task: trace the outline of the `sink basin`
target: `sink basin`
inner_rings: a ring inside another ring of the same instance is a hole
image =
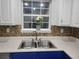
[[[38,42],[38,47],[41,48],[56,48],[54,44],[53,44],[48,40],[40,40],[42,41]]]
[[[26,40],[28,41],[23,41],[20,46],[19,49],[23,49],[32,48],[57,48],[48,40],[42,40],[36,41],[32,40],[30,41]]]
[[[35,42],[30,41],[26,40],[28,41],[23,41],[21,44],[19,48],[21,49],[30,48],[35,48]]]

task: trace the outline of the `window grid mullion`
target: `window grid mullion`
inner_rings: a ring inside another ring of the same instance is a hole
[[[31,29],[33,25],[32,23],[33,17],[34,16],[31,16]],[[31,6],[32,4],[32,15],[33,13],[33,0]]]
[[[31,29],[32,27],[32,15],[31,17]]]

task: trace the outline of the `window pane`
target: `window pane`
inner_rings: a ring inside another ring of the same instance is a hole
[[[31,22],[31,16],[24,16],[24,22]]]
[[[42,28],[48,28],[48,23],[43,23],[42,26]]]
[[[32,11],[33,9],[33,14],[40,14],[40,9],[33,8]]]
[[[44,15],[49,14],[49,9],[41,9],[41,14],[46,14]]]
[[[32,3],[31,5],[31,1],[24,1],[23,3],[23,7],[31,7]]]
[[[24,23],[24,28],[31,28],[31,23]]]
[[[32,23],[32,28],[36,28],[36,23]]]
[[[49,17],[43,17],[43,22],[49,22]]]
[[[40,7],[45,8],[49,8],[49,2],[42,2],[41,4],[43,5]]]
[[[24,12],[23,10],[24,14],[31,14],[31,8],[24,8]]]
[[[40,8],[40,2],[33,2],[33,7]]]
[[[33,16],[32,18],[32,22],[36,22],[36,16]]]

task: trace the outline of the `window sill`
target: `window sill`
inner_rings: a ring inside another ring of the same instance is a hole
[[[21,32],[26,33],[31,33],[35,31],[36,31],[36,29],[22,29]],[[49,29],[40,29],[39,31],[38,29],[37,32],[42,33],[50,33],[52,31]]]

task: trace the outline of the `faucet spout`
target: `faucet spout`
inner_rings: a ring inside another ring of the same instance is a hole
[[[38,40],[37,36],[38,36],[36,31],[34,31],[35,35],[35,40],[37,41]]]

